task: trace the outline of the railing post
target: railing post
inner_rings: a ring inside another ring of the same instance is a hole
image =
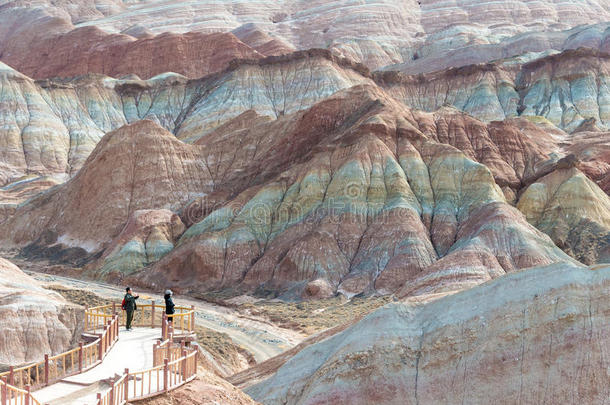
[[[107,328],[104,324],[103,331],[103,332],[101,336],[102,346],[102,358],[103,358],[107,348],[106,345],[106,341],[108,334]]]
[[[158,341],[157,343],[153,343],[153,367],[156,367],[157,365],[156,361],[157,349]]]
[[[45,386],[48,386],[49,384],[49,356],[50,355],[46,354],[44,356],[44,380]]]
[[[27,385],[25,388],[26,392],[25,399],[25,405],[30,405],[31,403],[31,389],[30,385]]]
[[[193,305],[191,305],[192,314],[191,315],[191,327],[189,331],[189,332],[193,332],[195,329],[195,306]]]
[[[9,377],[8,381],[9,385],[15,386],[14,377],[14,368],[15,367],[11,366],[9,368]]]
[[[116,304],[114,301],[112,304],[112,313],[115,314],[116,312]]]
[[[101,405],[101,393],[98,392],[97,395],[97,401],[96,403],[97,405]]]
[[[167,318],[167,314],[163,313],[162,322],[162,340],[164,340],[164,342],[167,338],[167,329],[168,323]]]
[[[151,328],[154,328],[155,308],[155,301],[153,300],[151,300]]]
[[[8,382],[6,377],[1,377],[2,382],[0,394],[0,404],[3,405],[7,405],[8,390],[7,386]]]
[[[108,332],[106,336],[107,338],[107,342],[106,346],[107,348],[111,346],[111,345],[114,341],[114,329],[112,326],[112,322],[113,321],[109,320],[107,322],[107,328]]]
[[[111,378],[110,380],[111,388],[109,394],[109,403],[110,405],[114,405],[115,404],[114,400],[115,392],[115,387],[114,382],[115,384],[114,378]]]
[[[125,368],[124,373],[125,373],[124,388],[124,399],[126,403],[128,401],[129,381],[129,368]],[[144,384],[144,380],[142,380],[142,384]]]
[[[187,379],[187,373],[186,369],[187,363],[187,359],[186,357],[187,353],[185,349],[183,348],[181,353],[182,357],[182,369],[181,371],[182,375],[182,379],[184,383]]]
[[[84,347],[83,342],[79,342],[79,372],[82,372],[83,368],[83,345]]]
[[[103,334],[100,334],[99,337],[99,341],[98,346],[99,344],[98,351],[98,359],[100,362],[103,358]]]
[[[116,335],[115,335],[118,339],[119,333],[119,323],[120,325],[119,317],[118,313],[115,313],[114,319],[115,323],[114,328],[115,326],[115,331]]]
[[[168,384],[169,370],[169,361],[166,357],[164,360],[164,373],[163,377],[164,385],[164,392],[168,392],[169,390]]]

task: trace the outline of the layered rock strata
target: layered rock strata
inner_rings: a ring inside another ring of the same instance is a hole
[[[82,331],[84,314],[83,308],[66,302],[59,294],[42,288],[35,280],[25,274],[17,266],[0,257],[0,317],[2,321],[2,333],[0,333],[0,366],[19,365],[42,360],[45,354],[56,354],[67,350],[77,344]]]
[[[610,394],[608,386],[608,362],[605,351],[609,343],[609,303],[606,297],[610,291],[610,266],[587,268],[557,264],[514,273],[475,288],[429,302],[424,299],[413,299],[389,305],[376,311],[339,334],[306,348],[288,361],[270,378],[246,390],[253,398],[266,404],[320,404],[325,403],[375,404],[463,403],[534,404],[576,401],[581,403],[602,404]]]
[[[260,61],[252,60],[235,63],[222,72],[199,80],[189,80],[177,74],[164,74],[146,81],[135,79],[118,80],[102,76],[90,75],[73,79],[36,81],[0,63],[0,124],[0,185],[5,185],[29,175],[67,174],[71,176],[77,172],[103,135],[125,124],[142,119],[152,119],[182,139],[196,140],[231,119],[252,108],[260,114],[274,118],[304,109],[339,90],[358,84],[373,82],[359,71],[362,67],[348,61],[334,58],[326,51],[312,51]]]

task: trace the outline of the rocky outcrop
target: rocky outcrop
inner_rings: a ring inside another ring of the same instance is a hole
[[[92,270],[92,277],[106,277],[115,274],[121,277],[129,274],[156,262],[172,250],[179,237],[185,231],[185,226],[177,215],[166,209],[160,210],[139,210],[132,213],[125,227],[106,249],[102,258],[89,266]]]
[[[559,168],[550,174],[539,179],[527,188],[519,200],[517,208],[524,213],[528,221],[551,237],[554,243],[582,262],[588,264],[610,261],[610,198],[580,171],[573,167]]]
[[[0,223],[9,218],[17,210],[18,206],[39,193],[62,183],[66,180],[66,176],[44,176],[40,177],[34,176],[29,176],[18,180],[4,187],[0,188]]]
[[[375,75],[376,81],[398,99],[412,107],[432,112],[446,105],[450,105],[485,121],[502,120],[516,116],[543,117],[559,128],[572,132],[586,122],[594,120],[599,128],[608,129],[610,124],[609,105],[610,96],[606,83],[610,75],[610,57],[608,53],[583,48],[548,56],[537,57],[532,60],[510,59],[492,63],[455,68],[422,75],[407,75],[396,72],[380,72]]]
[[[21,179],[25,176],[72,175],[78,170],[105,132],[125,123],[120,97],[105,88],[102,82],[95,83],[89,80],[82,80],[82,87],[66,85],[48,86],[44,87],[0,62],[0,105],[0,121],[2,125],[0,132],[0,164],[3,168],[0,172],[0,184],[5,185]]]
[[[67,350],[76,345],[82,332],[84,313],[82,308],[67,302],[57,293],[44,289],[33,279],[25,274],[15,265],[0,257],[0,316],[3,330],[0,336],[0,366],[17,365],[42,360],[45,354],[56,354]]]
[[[233,34],[243,42],[261,54],[269,56],[272,55],[276,56],[293,52],[295,48],[287,43],[277,38],[270,35],[264,31],[255,24],[245,24],[232,31]]]
[[[204,163],[200,160],[197,147],[185,144],[151,121],[140,121],[107,134],[91,154],[82,170],[68,182],[36,197],[18,209],[16,214],[2,224],[2,234],[5,240],[20,245],[34,243],[29,249],[29,255],[57,256],[60,260],[65,251],[69,251],[81,258],[98,251],[116,237],[123,238],[128,245],[130,239],[146,237],[150,244],[141,254],[159,255],[166,235],[170,240],[181,232],[179,218],[172,218],[171,212],[145,214],[137,211],[144,209],[177,209],[204,192],[208,186]]]
[[[230,33],[205,34],[197,32],[182,34],[166,33],[155,36],[138,39],[124,34],[108,34],[95,27],[81,27],[64,34],[49,37],[31,44],[17,44],[28,49],[7,49],[1,60],[13,68],[34,79],[41,79],[59,77],[72,77],[92,73],[96,73],[118,78],[132,74],[147,79],[166,72],[174,72],[190,78],[198,78],[225,69],[233,59],[256,59],[265,56],[238,40]]]
[[[289,360],[270,378],[245,390],[253,398],[266,404],[319,404],[323,403],[382,404],[454,403],[485,404],[492,402],[502,404],[518,402],[525,404],[572,402],[602,404],[610,394],[607,384],[608,366],[605,350],[609,343],[609,318],[610,269],[607,265],[587,268],[562,263],[514,273],[477,287],[444,298],[432,297],[391,304],[376,311],[339,334],[306,348]]]
[[[412,58],[395,65],[385,66],[381,70],[399,71],[409,74],[417,74],[443,70],[451,68],[468,66],[474,64],[484,64],[503,59],[516,57],[516,60],[523,62],[553,53],[581,48],[587,48],[606,53],[610,52],[610,35],[608,20],[598,20],[602,23],[587,25],[582,25],[560,31],[553,29],[531,26],[527,28],[523,27],[518,31],[504,32],[499,35],[492,35],[493,28],[489,30],[482,29],[481,25],[472,26],[468,24],[450,25],[438,32],[427,36],[423,44],[413,54]],[[508,27],[494,27],[503,29]],[[555,25],[560,29],[561,25]]]
[[[610,10],[604,1],[589,1],[585,4],[558,3],[546,0],[533,3],[528,0],[514,0],[500,4],[492,1],[471,2],[460,0],[449,4],[439,0],[421,2],[413,0],[405,1],[385,0],[370,4],[353,4],[344,0],[329,4],[317,2],[280,3],[270,2],[261,7],[247,2],[231,3],[200,0],[189,4],[188,8],[176,1],[166,1],[163,8],[155,7],[155,3],[139,3],[136,9],[118,13],[109,19],[94,19],[86,23],[118,31],[138,22],[157,32],[177,30],[232,30],[245,23],[255,23],[261,31],[267,32],[298,49],[317,47],[328,48],[339,54],[364,63],[374,69],[394,63],[413,64],[421,68],[427,63],[429,71],[457,65],[452,63],[472,63],[473,57],[485,55],[485,59],[475,62],[484,62],[529,51],[540,51],[552,48],[560,50],[570,42],[591,43],[593,32],[581,33],[582,27],[576,32],[556,33],[584,24],[607,22],[610,18]],[[451,58],[441,58],[449,51],[455,51]]]
[[[261,288],[302,298],[378,291],[414,295],[464,289],[521,268],[570,260],[548,237],[534,228],[506,201],[515,203],[523,188],[559,167],[557,149],[564,131],[551,132],[523,118],[487,124],[449,107],[430,113],[410,110],[367,80],[367,84],[342,91],[304,110],[274,117],[250,109],[225,121],[189,146],[149,120],[132,124],[105,136],[80,172],[72,180],[24,204],[1,226],[7,245],[26,246],[26,254],[79,264],[96,259],[89,269],[92,275],[128,277],[147,286],[170,285],[194,291],[240,286],[249,292]],[[190,125],[202,125],[203,113],[211,105],[201,104],[177,127],[179,135]],[[232,71],[234,76],[243,69],[279,69],[282,64],[266,60],[244,64]],[[120,82],[122,95],[141,90],[143,82]],[[142,215],[140,224],[137,211],[167,209],[180,214],[180,221],[169,212]],[[589,242],[589,229],[578,227],[574,235]],[[581,253],[561,245],[576,258]],[[189,227],[183,236],[180,223]],[[602,260],[598,253],[590,261]],[[180,84],[188,89],[192,82]]]
[[[578,167],[591,179],[595,181],[606,194],[610,195],[610,132],[579,132],[571,135],[568,142],[567,151],[577,157],[579,161]]]
[[[25,248],[24,254],[80,265],[95,262],[90,274],[128,276],[146,285],[181,282],[179,287],[196,290],[239,286],[247,290],[267,289],[294,297],[326,296],[339,292],[349,295],[377,291],[414,295],[463,289],[518,269],[570,259],[542,233],[535,230],[510,204],[517,202],[524,188],[556,169],[563,156],[572,153],[583,163],[582,170],[603,187],[607,164],[602,118],[572,135],[552,124],[550,109],[546,119],[537,115],[487,122],[446,105],[432,113],[408,109],[405,99],[422,85],[411,77],[371,74],[367,68],[322,49],[271,57],[236,61],[220,72],[193,81],[177,74],[163,74],[148,80],[90,75],[72,79],[35,81],[2,64],[1,123],[0,176],[7,201],[2,208],[1,238],[6,245]],[[563,97],[561,121],[569,127],[585,116],[565,118],[577,103],[579,77],[589,84],[597,68],[596,79],[604,79],[606,55],[576,50],[519,66],[520,72],[533,72],[522,81],[531,87],[513,88],[512,105],[524,106],[546,81],[532,78],[542,71],[554,75],[558,93],[571,99]],[[24,202],[49,175],[71,181]],[[462,108],[484,116],[493,103],[477,102],[477,90]],[[477,77],[482,66],[457,69],[462,78]],[[590,227],[578,227],[575,233],[586,244],[590,239]],[[188,229],[182,236],[178,220],[168,213],[158,216],[157,210],[171,210]],[[488,67],[493,74],[506,72],[507,61]],[[588,263],[603,258],[603,240]],[[579,259],[581,251],[562,243],[561,247]],[[431,87],[455,94],[441,85],[444,72]],[[155,210],[138,222],[136,211]],[[28,178],[33,188],[24,187]]]
[[[5,65],[0,65],[0,80],[4,90],[0,96],[4,107],[0,113],[2,150],[0,157],[0,184],[7,184],[27,176],[40,175],[75,174],[104,133],[143,118],[154,120],[182,139],[195,141],[242,113],[251,109],[260,115],[275,118],[306,108],[337,91],[361,83],[372,83],[365,68],[334,57],[322,51],[309,51],[278,57],[234,63],[223,72],[198,80],[188,80],[178,74],[161,75],[147,81],[129,79],[119,80],[96,76],[90,76],[74,79],[35,82]],[[426,79],[433,83],[425,88],[438,90],[429,97],[411,97],[421,92],[411,79],[395,79],[377,75],[376,80],[395,97],[409,105],[435,111],[442,99],[484,120],[496,119],[516,114],[515,108],[529,100],[535,91],[526,87],[521,98],[507,80],[506,94],[493,93],[488,97],[476,90],[469,95],[469,86],[454,89],[445,87],[444,77]],[[572,115],[564,97],[562,117],[558,118],[547,109],[547,116],[568,129],[582,121],[583,115]],[[604,76],[591,76],[593,70],[572,70],[565,68],[565,77],[588,77],[592,80],[602,80]],[[599,111],[604,111],[603,85],[598,98],[586,98],[585,103],[599,103]],[[495,123],[495,129],[488,136],[501,136],[504,127]],[[537,138],[548,138],[549,127],[537,131]],[[464,70],[455,73],[462,81],[471,76]],[[472,89],[483,88],[479,79],[473,79]],[[503,181],[515,184],[517,177],[511,174]],[[605,172],[597,170],[595,179],[601,181]],[[547,147],[543,153],[560,149],[556,141],[553,148]],[[570,83],[560,88],[577,88],[577,82]],[[601,128],[607,124],[601,117],[597,124]],[[552,69],[558,73],[563,62]],[[588,158],[594,166],[599,159]],[[237,92],[244,97],[231,97]],[[598,144],[606,142],[602,135]],[[447,94],[456,96],[447,100]],[[505,166],[507,172],[515,171]]]

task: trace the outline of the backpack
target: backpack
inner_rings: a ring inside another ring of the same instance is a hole
[[[121,306],[122,310],[126,310],[126,302],[125,298],[123,298]]]

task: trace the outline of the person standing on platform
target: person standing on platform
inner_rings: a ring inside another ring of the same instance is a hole
[[[173,322],[173,316],[172,316],[175,312],[174,307],[175,309],[175,305],[172,298],[173,294],[173,292],[169,289],[165,291],[164,299],[165,297],[165,304],[166,308],[165,313],[167,314],[167,318],[168,322]]]
[[[125,296],[122,305],[122,309],[126,311],[126,330],[128,331],[132,330],[131,324],[132,324],[134,313],[137,309],[137,305],[136,301],[140,296],[132,293],[131,287],[127,287]]]

